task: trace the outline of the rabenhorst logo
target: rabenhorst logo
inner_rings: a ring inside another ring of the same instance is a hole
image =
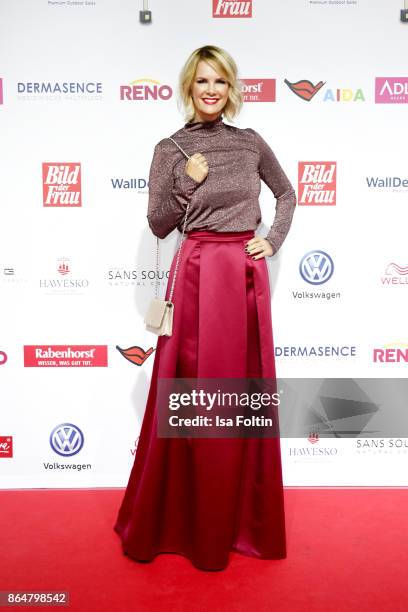
[[[408,286],[408,266],[401,266],[396,263],[392,262],[386,266],[385,272],[385,276],[381,276],[381,284],[384,286],[393,286],[397,285]]]
[[[276,102],[276,79],[241,79],[242,86],[241,91],[243,95],[243,101],[248,103],[253,102]]]
[[[66,163],[42,163],[43,189],[43,207],[78,207],[82,206],[81,193],[81,163]]]
[[[107,345],[24,345],[24,367],[107,367],[108,363],[107,354]]]
[[[380,348],[373,348],[373,362],[378,363],[408,363],[408,344],[402,343],[393,343]]]
[[[234,0],[230,1],[226,0],[212,0],[213,18],[252,18],[252,0]]]
[[[12,436],[0,436],[0,459],[3,458],[13,458],[13,440]]]
[[[298,205],[315,206],[334,206],[336,203],[336,161],[316,161],[314,162],[298,162]]]
[[[0,366],[5,364],[6,363],[8,358],[6,353],[2,350],[0,350]]]
[[[128,85],[120,85],[120,100],[142,101],[151,100],[158,101],[156,100],[167,101],[173,96],[173,91],[170,85],[162,84],[158,81],[146,78],[138,79],[133,81]]]
[[[400,104],[408,103],[408,77],[376,77],[375,82],[375,103]]]
[[[0,105],[4,104],[3,103],[3,80],[4,79],[0,78]]]
[[[19,100],[45,100],[49,101],[62,100],[102,100],[102,82],[89,82],[85,81],[81,82],[46,82],[40,81],[38,82],[17,82],[17,93]]]

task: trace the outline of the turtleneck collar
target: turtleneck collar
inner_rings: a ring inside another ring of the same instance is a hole
[[[225,125],[223,122],[222,115],[219,115],[216,119],[208,121],[198,121],[185,123],[184,128],[188,133],[193,132],[198,136],[202,136],[211,135],[217,133],[225,127]]]

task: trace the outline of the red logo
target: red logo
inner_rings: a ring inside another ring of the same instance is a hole
[[[42,163],[43,185],[43,203],[44,207],[77,207],[82,206],[81,195],[81,163]]]
[[[243,84],[242,91],[244,102],[276,102],[276,79],[241,79]]]
[[[146,360],[154,351],[155,349],[149,347],[148,351],[143,351],[145,350],[138,346],[133,346],[126,349],[121,349],[117,344],[116,349],[128,360],[132,363],[136,365],[141,366]]]
[[[0,458],[11,458],[13,457],[13,453],[12,436],[0,436]]]
[[[234,0],[230,1],[226,0],[213,0],[212,6],[213,10],[213,18],[252,18],[252,0]]]
[[[102,345],[26,345],[24,348],[24,367],[107,367],[107,345]]]
[[[0,365],[2,365],[6,363],[8,358],[6,353],[4,351],[0,350]]]
[[[309,442],[313,444],[317,443],[319,440],[319,436],[318,432],[310,432],[308,438]]]
[[[334,206],[336,203],[336,162],[316,162],[299,162],[298,167],[298,205],[313,206]]]

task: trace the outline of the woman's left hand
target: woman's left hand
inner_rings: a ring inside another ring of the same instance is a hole
[[[270,242],[267,240],[258,236],[253,237],[246,244],[245,251],[255,260],[259,259],[266,256],[273,256],[273,249]]]

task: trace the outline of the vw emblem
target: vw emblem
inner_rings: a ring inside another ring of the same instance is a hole
[[[64,423],[55,427],[51,433],[50,438],[50,444],[53,450],[58,454],[62,456],[72,456],[78,453],[82,449],[84,442],[84,437],[82,431],[77,426],[70,423]]]
[[[334,264],[330,256],[325,252],[319,250],[309,251],[306,255],[304,255],[300,263],[299,270],[302,277],[308,283],[316,285],[322,284],[328,281],[332,276],[334,269]]]

